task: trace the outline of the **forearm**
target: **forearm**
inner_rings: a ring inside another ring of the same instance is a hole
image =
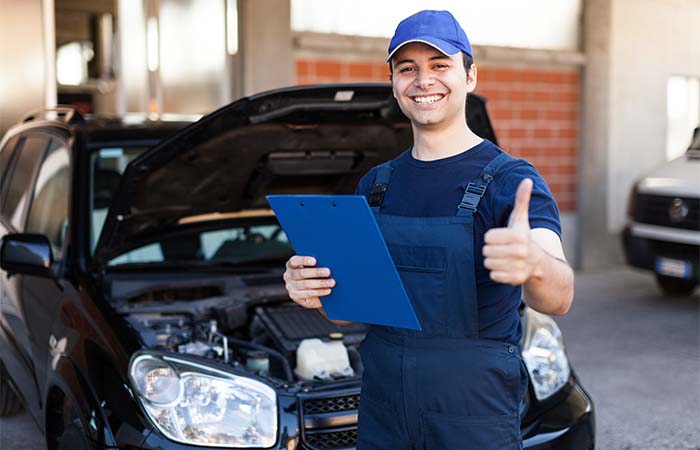
[[[570,266],[563,259],[559,259],[542,250],[542,255],[537,268],[523,286],[523,293],[526,304],[539,312],[554,315],[563,315],[567,313],[572,304],[574,293],[574,273]]]

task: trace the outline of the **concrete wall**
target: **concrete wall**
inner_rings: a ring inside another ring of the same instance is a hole
[[[243,80],[242,89],[236,94],[249,95],[263,91],[293,84],[294,77],[293,66],[291,23],[291,9],[289,0],[238,0],[241,29],[241,52],[240,69],[239,73]]]
[[[46,103],[46,79],[51,75],[45,62],[45,55],[42,0],[0,0],[0,28],[1,32],[0,47],[0,136],[23,115],[29,111],[44,107]]]
[[[624,224],[627,197],[634,180],[665,160],[666,130],[666,88],[668,78],[673,75],[700,76],[700,3],[696,0],[590,0],[585,3],[584,46],[587,58],[583,87],[583,130],[579,200],[581,219],[580,250],[583,268],[598,268],[621,262],[622,256],[619,234]]]

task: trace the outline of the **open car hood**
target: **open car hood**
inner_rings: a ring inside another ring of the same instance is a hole
[[[411,125],[398,108],[389,84],[353,84],[294,87],[267,92],[238,100],[204,117],[138,157],[127,166],[109,211],[95,250],[94,261],[102,267],[111,259],[129,250],[154,242],[201,216],[218,217],[248,209],[268,208],[265,194],[352,194],[362,175],[372,167],[397,155],[412,144]],[[469,94],[467,110],[470,127],[478,134],[495,142],[495,137],[485,109],[485,99]]]

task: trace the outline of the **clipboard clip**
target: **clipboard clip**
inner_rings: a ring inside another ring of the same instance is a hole
[[[385,194],[387,190],[388,183],[378,183],[373,185],[370,192],[368,202],[370,207],[374,207],[381,206],[383,203]]]

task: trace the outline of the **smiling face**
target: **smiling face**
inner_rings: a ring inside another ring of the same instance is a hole
[[[411,121],[415,132],[424,129],[439,129],[455,126],[465,126],[466,122],[465,110],[467,93],[473,91],[476,86],[476,68],[472,66],[468,76],[464,67],[461,53],[447,56],[427,44],[419,43],[409,43],[400,48],[392,58],[392,89],[402,111]]]

